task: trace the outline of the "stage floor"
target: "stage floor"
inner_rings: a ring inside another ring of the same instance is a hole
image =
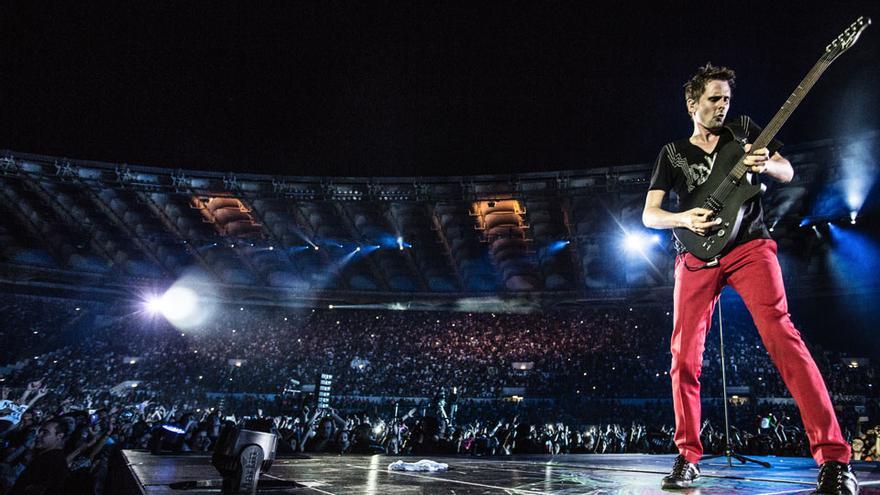
[[[660,489],[660,479],[670,470],[674,455],[611,454],[602,455],[518,456],[486,458],[429,456],[424,457],[346,456],[317,454],[305,459],[277,459],[264,479],[296,481],[300,486],[293,488],[261,490],[265,494],[328,494],[338,495],[359,494],[391,495],[404,494],[567,494],[638,494],[681,493],[706,495],[721,494],[754,494],[775,495],[812,493],[818,471],[811,458],[759,457],[773,465],[769,470],[755,465],[742,465],[735,461],[731,469],[723,458],[701,462],[702,478],[694,488],[682,491],[665,491]],[[212,480],[215,486],[221,477],[210,464],[210,455],[196,454],[155,456],[139,451],[123,451],[124,458],[142,493],[149,495],[188,494],[219,494],[220,488],[173,489],[169,485],[175,482]],[[414,462],[423,458],[448,463],[449,471],[436,473],[388,471],[388,465],[398,460]],[[862,495],[880,495],[880,464],[854,463],[862,489]]]

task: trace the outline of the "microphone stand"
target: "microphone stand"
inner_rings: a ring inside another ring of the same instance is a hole
[[[736,459],[742,464],[749,462],[754,463],[766,468],[772,468],[770,463],[744,456],[735,452],[730,441],[730,433],[728,409],[728,398],[726,384],[726,371],[721,304],[721,298],[719,294],[717,305],[719,334],[720,342],[720,348],[723,397],[723,403],[725,430],[725,445],[724,454],[718,454],[703,457],[703,460],[707,460],[726,456],[728,467],[733,468],[732,459]]]

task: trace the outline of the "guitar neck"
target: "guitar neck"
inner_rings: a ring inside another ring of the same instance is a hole
[[[819,60],[808,73],[790,96],[755,140],[752,144],[752,149],[759,149],[768,146],[791,115],[809,91],[824,72],[831,64],[834,60],[823,56]],[[734,179],[739,180],[749,169],[741,162],[730,172]]]
[[[860,35],[871,23],[871,19],[863,16],[857,19],[849,27],[827,46],[825,52],[804,78],[791,95],[752,144],[752,150],[767,147],[787,120],[819,78],[838,56],[855,44]],[[737,184],[748,170],[741,159],[729,174],[733,184]]]

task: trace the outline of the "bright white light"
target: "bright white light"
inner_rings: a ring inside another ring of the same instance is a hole
[[[159,309],[162,315],[173,324],[178,325],[182,324],[188,321],[195,313],[199,303],[199,299],[196,293],[191,289],[184,287],[171,287],[159,300]]]
[[[146,301],[145,305],[147,312],[151,315],[157,315],[161,313],[161,297],[155,296],[149,296]]]
[[[641,249],[642,245],[641,240],[638,235],[632,234],[627,234],[624,241],[625,248],[629,251],[636,251]]]
[[[858,213],[857,211],[851,211],[850,214],[850,223],[852,224],[856,224],[856,220]]]
[[[850,211],[857,211],[862,208],[878,176],[878,163],[873,151],[866,141],[858,141],[844,148],[841,158],[841,171],[842,175],[839,186]]]
[[[653,244],[659,244],[661,241],[660,236],[655,234],[649,236],[641,233],[627,233],[624,241],[624,245],[627,251],[634,252],[638,252],[642,251],[649,246]]]

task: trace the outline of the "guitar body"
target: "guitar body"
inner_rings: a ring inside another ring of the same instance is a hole
[[[681,203],[681,212],[697,207],[707,208],[716,212],[715,218],[721,218],[721,224],[713,228],[705,236],[697,234],[685,228],[674,228],[674,235],[691,254],[704,261],[709,261],[724,254],[733,247],[733,242],[740,228],[744,211],[744,204],[761,193],[761,185],[751,185],[744,177],[741,181],[734,181],[730,175],[731,170],[741,161],[745,154],[741,145],[735,141],[730,141],[719,150],[712,170],[705,182],[695,189],[688,201]],[[729,192],[719,205],[717,201],[710,201],[711,194],[724,186],[726,180],[729,185]]]

